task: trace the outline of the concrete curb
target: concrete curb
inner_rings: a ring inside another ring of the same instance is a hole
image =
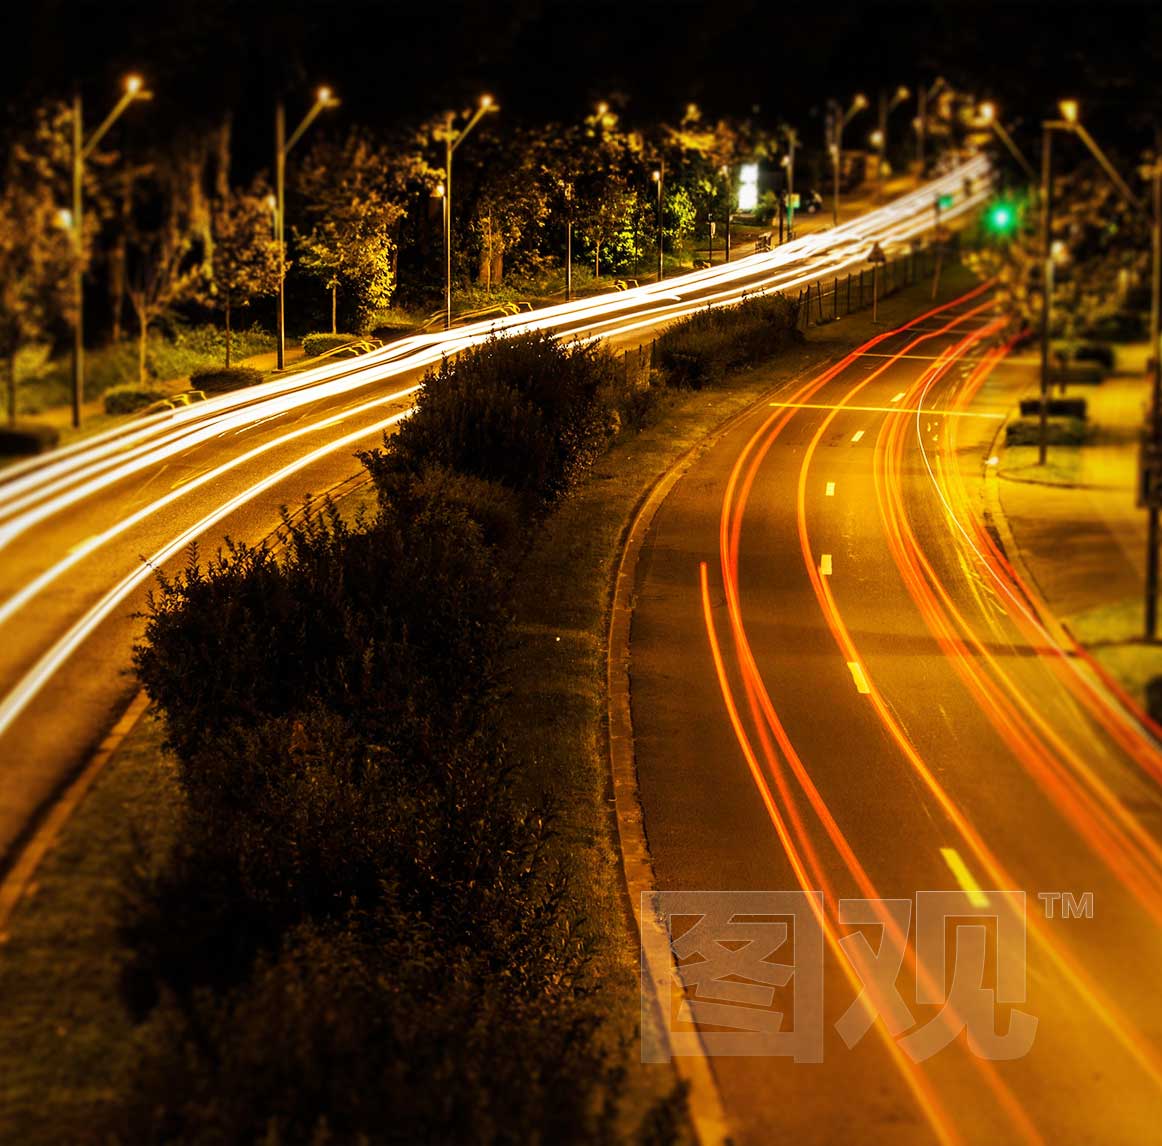
[[[607,643],[607,696],[609,752],[619,843],[627,889],[640,938],[642,958],[643,1021],[651,1006],[664,1042],[669,1043],[666,1023],[660,1021],[666,1011],[674,964],[660,953],[670,952],[669,936],[660,920],[647,907],[657,887],[639,793],[634,747],[629,666],[629,651],[637,565],[647,533],[666,498],[701,454],[806,372],[823,371],[835,358],[827,355],[792,379],[785,380],[730,416],[677,459],[645,492],[623,536],[613,587]],[[704,1054],[669,1058],[688,1087],[689,1108],[695,1134],[701,1146],[727,1146],[733,1139],[709,1058]],[[665,1005],[660,990],[667,990]]]
[[[0,883],[0,940],[6,939],[8,923],[13,912],[25,896],[42,861],[93,784],[121,744],[137,724],[148,706],[148,698],[143,688],[134,697],[89,761],[67,786],[22,848]]]

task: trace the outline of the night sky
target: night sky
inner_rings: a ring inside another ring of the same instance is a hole
[[[1045,3],[811,3],[800,0],[718,2],[661,0],[447,0],[443,3],[199,0],[165,4],[140,0],[38,0],[8,18],[8,51],[0,88],[15,120],[38,98],[68,95],[78,80],[95,114],[116,96],[119,76],[132,69],[143,71],[157,96],[138,131],[161,134],[233,111],[237,143],[255,164],[265,163],[274,93],[284,91],[292,117],[321,81],[335,86],[350,120],[389,127],[493,92],[510,121],[577,118],[602,97],[621,102],[626,121],[677,117],[690,99],[712,114],[752,115],[771,124],[790,118],[806,136],[818,132],[818,109],[827,96],[929,81],[937,75],[1000,101],[1007,118],[1031,128],[1061,94],[1080,96],[1090,125],[1133,148],[1158,109],[1162,67],[1162,3]]]

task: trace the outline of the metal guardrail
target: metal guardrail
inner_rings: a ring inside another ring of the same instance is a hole
[[[529,300],[501,302],[469,311],[456,312],[452,317],[452,324],[493,316],[498,317],[512,317],[524,311],[533,311],[533,305]],[[446,312],[442,307],[439,311],[433,312],[419,329],[423,331],[428,331],[444,320]]]
[[[364,337],[343,344],[321,353],[313,357],[312,361],[324,359],[329,357],[349,355],[353,356],[369,352],[382,346],[381,340],[371,337]]]

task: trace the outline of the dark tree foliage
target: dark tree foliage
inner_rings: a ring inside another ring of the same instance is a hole
[[[476,524],[451,501],[433,495],[406,515],[386,507],[369,526],[352,529],[330,505],[294,520],[284,515],[286,552],[280,560],[271,548],[231,543],[204,565],[194,548],[185,569],[172,578],[159,575],[159,589],[150,596],[144,642],[135,650],[136,671],[152,699],[163,711],[170,743],[186,759],[215,737],[235,727],[250,728],[271,717],[285,716],[317,701],[342,716],[358,717],[365,732],[377,738],[420,714],[454,711],[480,688],[502,636],[505,616],[495,564]]]

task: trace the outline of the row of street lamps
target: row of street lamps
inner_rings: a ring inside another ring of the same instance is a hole
[[[1150,642],[1157,638],[1158,614],[1160,509],[1157,486],[1162,482],[1162,326],[1162,155],[1155,154],[1152,161],[1142,172],[1151,179],[1152,199],[1150,209],[1135,195],[1081,121],[1078,101],[1067,99],[1058,102],[1059,119],[1043,121],[1040,184],[1040,252],[1042,263],[1042,297],[1040,335],[1039,465],[1047,462],[1052,313],[1054,282],[1052,227],[1053,195],[1053,164],[1052,141],[1054,132],[1076,135],[1090,152],[1128,205],[1148,218],[1151,228],[1151,303],[1150,338],[1151,401],[1142,462],[1143,494],[1148,515],[1144,615],[1144,636]],[[1006,131],[991,101],[979,106],[978,119],[992,129],[1032,181],[1038,181],[1032,166]]]

